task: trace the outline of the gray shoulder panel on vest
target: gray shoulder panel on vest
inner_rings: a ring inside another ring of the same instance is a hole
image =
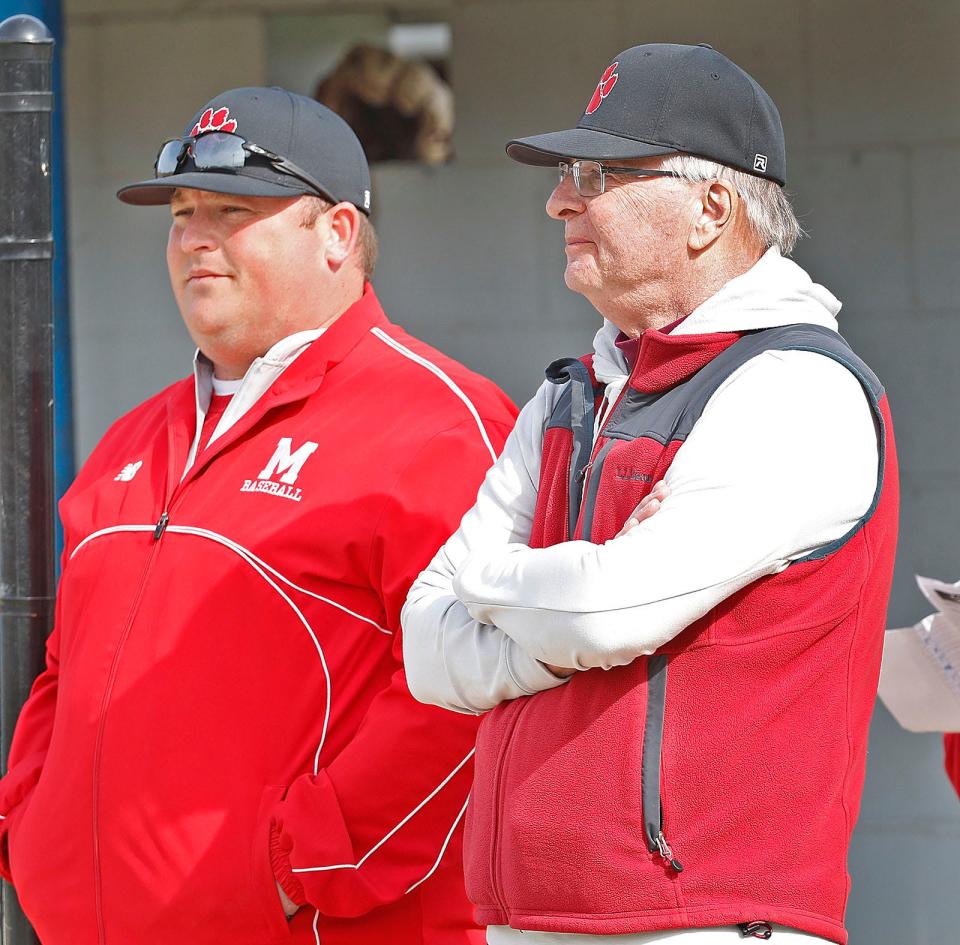
[[[686,439],[712,396],[728,377],[752,358],[771,350],[798,350],[821,354],[843,365],[858,379],[866,394],[877,425],[879,441],[879,465],[876,490],[870,507],[862,518],[843,536],[797,561],[808,561],[823,558],[839,549],[859,531],[875,511],[882,491],[886,445],[886,429],[880,406],[884,391],[878,377],[853,351],[841,335],[824,327],[811,325],[790,325],[748,333],[724,351],[688,380],[662,393],[645,394],[629,389],[604,431],[604,436],[616,439],[651,438],[665,444]]]
[[[853,352],[841,335],[828,329],[811,325],[791,325],[749,333],[729,347],[688,380],[664,392],[652,395],[630,390],[621,403],[604,432],[605,436],[620,438],[650,437],[662,443],[685,440],[700,417],[708,401],[727,378],[751,359],[769,350],[806,350],[828,356],[844,365],[857,376],[872,401],[880,399],[883,391],[879,381],[873,373]]]
[[[569,504],[568,538],[572,538],[575,530],[581,502],[583,481],[586,467],[593,449],[594,424],[594,391],[592,378],[585,364],[578,359],[566,358],[554,362],[546,369],[546,378],[552,383],[565,386],[556,403],[545,429],[558,428],[571,430],[573,437],[573,449],[570,466],[568,488]]]

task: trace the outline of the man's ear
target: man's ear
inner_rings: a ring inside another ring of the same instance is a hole
[[[732,221],[734,209],[740,197],[729,182],[715,179],[699,196],[695,208],[695,214],[688,236],[688,246],[691,251],[699,252],[707,248],[718,239],[725,229]]]
[[[360,223],[360,212],[352,203],[342,202],[330,208],[325,214],[327,224],[324,229],[325,237],[325,257],[334,271],[338,270],[352,255],[357,241]]]

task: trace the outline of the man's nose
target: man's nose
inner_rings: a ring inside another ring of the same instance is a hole
[[[210,215],[200,211],[194,211],[190,216],[181,231],[180,236],[181,250],[187,253],[194,253],[212,250],[218,243],[214,224]]]
[[[584,208],[584,199],[577,191],[571,175],[567,176],[555,186],[546,203],[546,213],[553,219],[562,220],[574,214],[582,212]]]

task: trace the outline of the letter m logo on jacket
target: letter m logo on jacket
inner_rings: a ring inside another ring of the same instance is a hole
[[[277,447],[269,461],[257,477],[262,480],[269,480],[275,475],[279,475],[281,482],[290,485],[294,484],[305,462],[318,448],[318,443],[308,441],[294,452],[291,451],[292,445],[292,438],[284,437],[279,439]]]

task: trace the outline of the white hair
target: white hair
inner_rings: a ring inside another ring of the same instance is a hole
[[[798,221],[787,194],[776,182],[698,157],[687,154],[674,154],[666,157],[661,164],[663,169],[675,172],[679,177],[694,182],[724,180],[734,186],[744,203],[748,220],[757,235],[763,242],[766,248],[777,247],[783,256],[788,256],[792,252],[798,239],[805,234]]]

